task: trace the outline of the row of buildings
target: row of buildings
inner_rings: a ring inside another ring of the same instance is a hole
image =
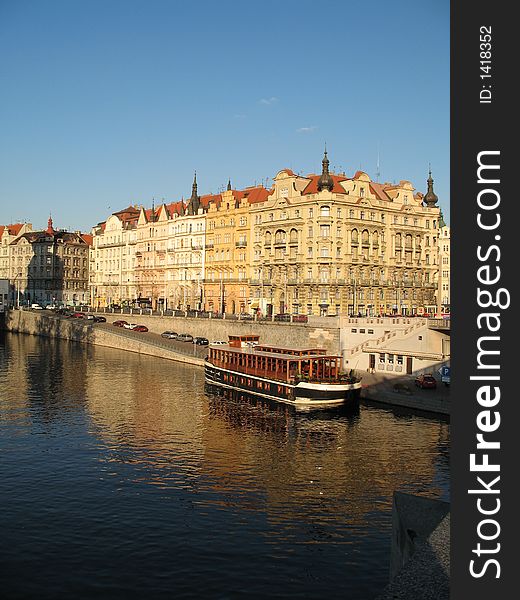
[[[129,206],[96,225],[90,235],[53,230],[51,219],[45,232],[33,232],[28,224],[0,228],[0,279],[7,273],[15,288],[36,301],[88,302],[95,307],[126,304],[157,309],[205,310],[217,312],[259,314],[294,313],[324,315],[339,314],[416,314],[449,312],[450,232],[442,217],[430,172],[425,195],[416,191],[408,180],[395,184],[374,182],[361,170],[352,175],[330,173],[326,151],[320,174],[301,175],[284,168],[274,178],[272,187],[255,186],[236,191],[229,182],[223,193],[200,195],[195,175],[190,199],[156,206]]]

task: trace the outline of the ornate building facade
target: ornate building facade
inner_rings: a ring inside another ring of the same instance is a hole
[[[127,207],[93,229],[94,241],[91,258],[91,284],[93,305],[127,302],[159,309],[203,310],[264,315],[293,313],[323,315],[346,314],[363,315],[436,313],[438,308],[438,291],[446,285],[444,274],[450,272],[439,263],[446,260],[445,241],[440,254],[443,221],[429,173],[426,195],[416,191],[410,182],[404,180],[396,184],[373,182],[365,172],[358,171],[351,177],[329,172],[329,159],[325,151],[321,173],[302,176],[286,168],[277,173],[271,190],[259,185],[235,191],[230,183],[222,193],[199,196],[195,176],[190,199],[150,208]]]
[[[249,287],[251,263],[251,209],[268,198],[269,191],[261,186],[254,186],[240,190],[232,190],[230,181],[225,192],[211,199],[207,207],[206,272],[204,282],[205,307],[211,312],[250,313],[250,291]]]
[[[111,215],[106,221],[95,226],[92,230],[93,243],[90,254],[89,284],[90,288],[90,304],[95,307],[103,307],[121,303],[123,299],[136,297],[135,271],[136,263],[135,251],[137,240],[136,230],[140,212],[137,207],[131,206]]]
[[[438,262],[437,252],[439,211],[430,173],[427,195],[415,194],[411,182],[401,180],[398,185],[373,183],[367,174],[359,171],[351,178],[330,173],[328,157],[325,151],[321,175],[300,176],[287,169],[280,171],[274,179],[274,188],[267,201],[252,207],[253,245],[251,293],[253,306],[264,314],[281,313],[378,315],[383,314],[419,314],[436,311],[435,297]]]
[[[32,225],[29,223],[15,223],[17,224],[0,225],[0,279],[9,279],[11,275],[10,263],[11,259],[11,253],[10,244],[18,237],[29,231],[32,231]]]
[[[54,229],[52,219],[49,218],[47,230],[41,231],[26,231],[14,239],[9,245],[9,278],[14,288],[13,303],[29,305],[33,303],[48,304],[72,304],[87,303],[89,299],[89,282],[88,278],[89,260],[89,250],[92,240],[90,235]]]

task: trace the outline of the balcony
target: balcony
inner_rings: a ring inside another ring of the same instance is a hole
[[[245,240],[240,240],[234,243],[237,248],[245,248],[247,245],[247,241]]]

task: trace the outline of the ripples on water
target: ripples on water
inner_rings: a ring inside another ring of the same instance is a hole
[[[351,600],[374,598],[388,582],[392,493],[396,489],[449,499],[449,426],[443,421],[363,406],[356,415],[339,410],[299,413],[289,406],[229,395],[215,395],[204,389],[203,371],[176,363],[113,350],[9,334],[0,340],[0,503],[2,598],[347,598]]]

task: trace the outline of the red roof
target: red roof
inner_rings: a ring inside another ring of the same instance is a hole
[[[249,204],[253,204],[266,201],[271,192],[262,186],[255,186],[241,190],[233,190],[233,195],[240,200],[245,198]]]
[[[321,175],[312,174],[306,177],[311,180],[307,185],[301,194],[313,194],[318,193],[318,181]],[[346,192],[344,188],[340,184],[340,182],[348,180],[348,178],[344,176],[333,175],[331,174],[332,179],[334,184],[332,192],[340,194],[345,194]]]
[[[81,236],[84,241],[90,246],[94,245],[93,244],[93,237],[91,234],[83,233],[82,232]]]
[[[382,184],[374,182],[370,182],[370,189],[378,199],[386,201],[391,201],[391,199],[386,192],[385,189],[389,187],[387,184]]]
[[[0,226],[0,237],[2,236],[5,230],[7,230],[8,234],[11,235],[18,235],[21,229],[24,225],[23,223],[15,223],[17,224],[1,225]]]

